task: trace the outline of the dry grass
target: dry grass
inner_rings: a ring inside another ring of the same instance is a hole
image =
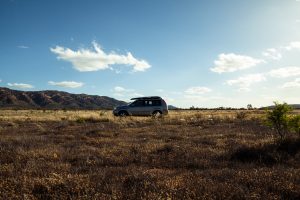
[[[235,111],[174,111],[168,116],[161,119],[154,119],[147,117],[130,117],[124,118],[112,117],[111,112],[101,111],[11,111],[5,110],[0,112],[0,198],[5,199],[295,199],[300,198],[300,142],[298,138],[287,140],[281,143],[276,143],[271,131],[258,120],[263,117],[264,111],[237,111],[247,113],[241,116]]]
[[[75,121],[81,118],[93,118],[97,120],[102,119],[116,120],[111,111],[101,110],[97,111],[83,110],[26,110],[0,110],[0,121],[60,121],[64,120],[71,121]],[[192,118],[203,118],[207,119],[218,118],[236,118],[239,113],[246,113],[247,118],[256,117],[262,116],[265,112],[260,110],[245,111],[227,111],[209,110],[199,111],[179,110],[171,111],[167,118],[170,119],[178,119],[178,118],[186,120]],[[143,121],[144,117],[134,117],[134,121]],[[129,120],[132,121],[132,119]]]

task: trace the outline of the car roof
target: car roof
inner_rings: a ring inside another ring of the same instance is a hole
[[[151,96],[147,97],[141,97],[131,98],[131,100],[158,100],[163,99],[161,97],[157,96]]]

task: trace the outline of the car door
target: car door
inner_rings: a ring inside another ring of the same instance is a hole
[[[142,100],[137,100],[133,102],[133,103],[129,105],[129,109],[128,110],[131,115],[142,115],[142,113],[144,105],[144,101]]]
[[[144,105],[145,105],[141,112],[141,114],[145,116],[146,115],[151,115],[153,111],[153,101],[151,100],[145,100]]]

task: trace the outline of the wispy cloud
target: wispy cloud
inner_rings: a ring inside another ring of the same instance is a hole
[[[300,89],[300,78],[297,78],[293,81],[284,83],[281,87],[282,88],[292,88],[299,87]]]
[[[209,88],[207,87],[203,87],[198,86],[194,87],[191,87],[189,88],[184,91],[186,93],[184,94],[193,95],[200,95],[213,91]]]
[[[235,86],[239,87],[239,91],[248,91],[251,89],[249,88],[252,84],[261,82],[266,80],[266,78],[264,74],[247,74],[249,75],[242,76],[236,79],[234,79],[226,81],[226,84],[231,86]]]
[[[133,89],[129,89],[119,86],[115,86],[112,91],[115,96],[127,98],[127,97],[130,98],[142,96],[144,96],[144,95],[137,92]]]
[[[34,88],[34,86],[29,84],[21,83],[7,83],[8,86],[21,89],[27,89]]]
[[[209,69],[212,71],[217,73],[232,72],[240,70],[242,70],[253,67],[265,61],[262,60],[253,58],[249,56],[242,55],[238,55],[233,53],[225,54],[224,53],[219,55],[217,60],[214,61],[215,66]]]
[[[279,47],[266,49],[266,50],[262,52],[262,55],[267,58],[270,59],[276,60],[280,60],[281,59],[283,54],[286,52],[294,50],[300,50],[300,41],[293,41],[285,45]],[[300,22],[300,20],[296,20],[296,22]]]
[[[285,67],[272,70],[268,73],[271,76],[277,78],[285,78],[295,76],[299,76],[300,74],[300,67],[292,66],[288,67]]]
[[[281,52],[274,48],[270,48],[262,52],[262,55],[268,58],[275,60],[279,60],[283,57],[282,56]]]
[[[29,47],[28,46],[20,45],[16,47],[19,47],[17,48],[24,49],[28,49]]]
[[[300,49],[300,41],[292,41],[294,42],[290,42],[289,45],[285,46],[284,48],[289,51],[296,49]]]
[[[131,89],[125,89],[125,88],[120,86],[116,86],[115,88],[114,86],[114,92],[119,93],[123,93],[132,92],[135,90]]]
[[[52,52],[58,55],[57,59],[61,59],[72,63],[73,67],[77,70],[82,72],[91,71],[95,71],[109,69],[115,69],[111,66],[116,65],[121,65],[132,66],[134,72],[141,71],[145,71],[152,66],[146,61],[137,59],[129,52],[125,55],[120,55],[113,52],[109,53],[105,53],[102,49],[99,44],[97,44],[94,40],[93,45],[94,50],[86,49],[80,49],[76,51],[64,47],[58,46],[54,48],[50,48],[51,52]]]
[[[64,81],[60,82],[48,81],[49,86],[50,85],[62,87],[69,88],[78,88],[83,86],[85,84],[81,82],[69,81]]]

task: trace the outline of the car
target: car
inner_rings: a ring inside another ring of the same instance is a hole
[[[127,105],[125,105],[116,107],[113,111],[114,116],[159,116],[168,114],[168,108],[167,104],[164,99],[158,96],[151,96],[149,97],[141,97],[133,98],[130,100],[135,100]]]

